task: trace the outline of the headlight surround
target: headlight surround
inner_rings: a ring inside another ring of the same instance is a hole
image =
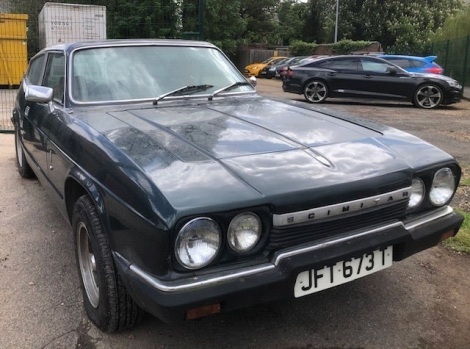
[[[452,80],[448,81],[448,84],[452,87],[457,89],[461,89],[463,87],[458,83],[459,82],[455,80]]]
[[[252,250],[260,240],[262,232],[262,223],[260,218],[255,213],[249,212],[242,213],[233,218],[229,226],[227,234],[227,241],[230,248],[237,253],[243,253]]]
[[[199,217],[191,220],[182,227],[177,236],[175,244],[175,256],[178,262],[185,268],[193,270],[202,268],[210,264],[216,257],[221,247],[222,234],[219,225],[212,219],[205,217]]]
[[[408,207],[410,209],[412,209],[418,206],[423,202],[425,195],[426,190],[425,185],[422,179],[418,178],[414,178],[412,181],[412,186],[411,195],[409,200]]]
[[[452,197],[455,191],[456,186],[454,174],[452,170],[448,167],[444,167],[437,171],[434,176],[431,187],[429,195],[429,199],[432,204],[436,206],[441,206],[447,203]]]

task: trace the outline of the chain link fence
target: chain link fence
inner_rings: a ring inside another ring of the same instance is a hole
[[[467,89],[470,88],[470,36],[434,43],[432,47],[432,53],[438,57],[437,61],[444,69],[444,74],[452,77],[460,82],[463,86],[467,86]]]
[[[27,32],[26,23],[28,16],[16,14],[0,14],[0,132],[10,131],[12,127],[10,120],[14,99],[16,94],[16,90],[25,72],[27,65]]]

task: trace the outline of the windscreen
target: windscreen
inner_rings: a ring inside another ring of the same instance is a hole
[[[93,102],[139,100],[152,99],[169,92],[187,86],[210,85],[208,89],[194,92],[193,94],[209,94],[228,85],[241,81],[246,81],[244,77],[218,49],[203,47],[167,46],[119,46],[82,49],[75,52],[72,57],[71,75],[71,91],[72,99],[78,102]],[[252,86],[239,86],[236,91],[247,91],[252,90]]]

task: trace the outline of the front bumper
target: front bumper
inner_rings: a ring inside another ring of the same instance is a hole
[[[463,97],[463,89],[452,89],[448,94],[446,97],[446,98],[443,103],[444,104],[446,105],[456,103],[460,101]]]
[[[143,309],[167,322],[184,320],[188,310],[206,305],[219,304],[221,312],[288,297],[293,297],[296,278],[299,273],[309,269],[318,268],[381,248],[393,245],[393,260],[398,261],[418,252],[436,245],[442,240],[443,236],[455,235],[463,222],[463,217],[447,206],[427,214],[403,222],[397,221],[365,230],[357,231],[276,252],[269,262],[261,264],[223,270],[218,272],[176,281],[162,281],[131,264],[119,254],[114,254],[116,265],[130,294]]]

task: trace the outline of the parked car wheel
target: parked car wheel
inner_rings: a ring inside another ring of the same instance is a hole
[[[143,312],[127,293],[119,276],[115,271],[112,257],[108,242],[97,211],[90,197],[86,195],[78,199],[73,211],[73,227],[75,234],[77,265],[79,269],[85,308],[88,316],[97,327],[106,332],[112,332],[121,331],[132,327],[140,321]]]
[[[26,160],[23,148],[20,139],[19,130],[16,126],[15,129],[15,140],[16,156],[17,168],[19,173],[22,178],[32,178],[34,177],[34,173],[29,165]]]
[[[419,87],[416,92],[414,96],[414,104],[421,108],[430,109],[438,107],[441,103],[443,99],[443,94],[441,90],[437,85],[433,84],[426,84]]]
[[[308,102],[315,103],[320,103],[324,101],[328,96],[328,89],[327,85],[323,82],[319,80],[312,80],[308,82],[307,82],[304,88],[304,92],[303,93],[305,98]]]

